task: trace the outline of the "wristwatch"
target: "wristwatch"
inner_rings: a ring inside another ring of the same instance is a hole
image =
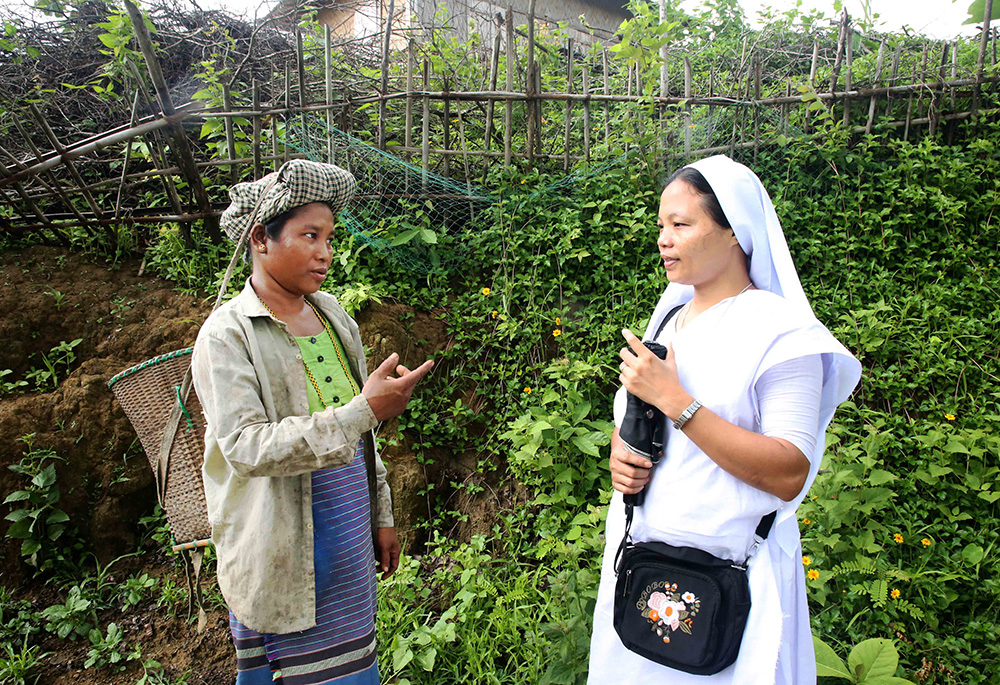
[[[681,414],[673,423],[674,429],[681,430],[685,424],[689,421],[698,409],[702,406],[701,402],[695,399]]]

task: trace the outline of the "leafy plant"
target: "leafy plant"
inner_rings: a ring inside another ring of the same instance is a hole
[[[79,587],[74,585],[70,590],[65,603],[49,606],[41,612],[41,617],[45,622],[45,629],[49,632],[56,634],[60,639],[88,636],[96,619],[91,601],[83,596]]]
[[[40,646],[34,645],[29,647],[26,636],[19,650],[10,643],[5,641],[2,645],[7,656],[0,656],[0,682],[11,685],[34,685],[41,676],[36,671],[50,653],[42,652]]]
[[[29,450],[18,464],[12,464],[8,468],[28,481],[23,490],[16,490],[5,498],[4,504],[12,506],[12,511],[4,518],[11,522],[6,534],[9,538],[22,539],[21,552],[28,563],[40,570],[50,567],[57,554],[53,548],[51,553],[46,552],[66,532],[69,516],[57,506],[60,499],[60,494],[55,467],[52,461],[61,459],[53,451],[45,449],[31,449],[29,436]]]
[[[14,372],[10,369],[4,369],[0,371],[0,395],[16,392],[19,388],[26,387],[29,383],[25,380],[7,381],[3,379]]]
[[[43,389],[51,382],[53,390],[58,388],[59,375],[71,367],[76,358],[75,347],[81,343],[83,339],[77,339],[70,342],[63,341],[53,348],[46,354],[38,354],[44,365],[43,369],[33,368],[27,375],[28,379],[33,381],[38,389]]]
[[[113,622],[108,625],[106,634],[102,634],[99,629],[91,629],[88,633],[88,637],[92,645],[88,652],[84,668],[101,668],[110,667],[111,671],[120,672],[126,668],[126,656],[123,652],[125,648],[123,631]]]
[[[817,672],[820,677],[835,678],[859,685],[916,685],[911,681],[896,676],[898,665],[898,653],[895,646],[891,640],[879,638],[868,639],[858,644],[851,651],[846,665],[830,646],[818,638],[814,637],[814,644],[817,662]]]

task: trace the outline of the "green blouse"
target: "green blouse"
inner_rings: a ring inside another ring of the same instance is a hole
[[[346,404],[358,394],[360,387],[356,380],[348,376],[350,368],[345,366],[347,358],[342,344],[335,331],[331,331],[334,340],[325,331],[313,336],[296,337],[304,362],[311,373],[327,406],[338,407]],[[306,386],[310,412],[317,413],[325,408],[312,382],[307,379]]]

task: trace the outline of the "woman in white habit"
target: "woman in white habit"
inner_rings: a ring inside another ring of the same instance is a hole
[[[626,390],[658,407],[667,416],[667,453],[653,470],[649,461],[625,451],[615,428],[610,463],[615,491],[607,516],[605,549],[591,645],[589,681],[593,685],[633,683],[776,685],[810,685],[816,682],[816,668],[806,601],[804,571],[796,511],[817,474],[823,455],[825,433],[837,406],[850,395],[860,378],[861,365],[815,317],[802,288],[771,200],[754,172],[726,157],[717,155],[694,163],[673,174],[660,197],[658,248],[670,283],[652,314],[646,335],[653,335],[668,314],[683,304],[655,339],[668,348],[667,360],[658,360],[629,330],[622,333],[637,356],[623,348],[620,380]],[[748,565],[752,606],[736,663],[714,676],[693,675],[663,666],[625,649],[613,627],[614,558],[626,525],[622,495],[646,489],[645,505],[635,508],[631,539],[700,548],[722,558],[744,560],[754,543],[754,531],[762,517],[777,510],[773,528]],[[624,389],[615,400],[615,424],[620,426],[624,413]],[[695,411],[679,431],[670,424],[691,408]]]

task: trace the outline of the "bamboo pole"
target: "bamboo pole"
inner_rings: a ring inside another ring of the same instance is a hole
[[[421,156],[422,186],[425,191],[428,183],[430,120],[430,99],[425,96],[422,102],[422,135]],[[422,65],[422,81],[425,92],[429,89],[429,61],[425,58]]]
[[[330,25],[324,25],[324,84],[325,102],[328,107],[325,113],[327,146],[327,161],[331,164],[335,163],[335,146],[333,136],[333,89],[332,74],[333,66],[332,43],[332,34]],[[412,81],[407,81],[407,90],[412,90]]]
[[[758,163],[760,133],[759,126],[759,107],[754,106],[752,112],[754,131],[754,135],[753,139],[754,143],[754,166]],[[755,102],[761,99],[761,59],[758,57],[753,60],[754,82],[754,98]]]
[[[514,37],[512,13],[512,7],[509,3],[505,18],[506,38],[506,86],[507,92],[513,92],[514,48]],[[504,156],[505,166],[510,166],[512,159],[512,116],[513,100],[508,98],[505,102]]]
[[[908,98],[903,137],[904,141],[908,139],[911,124],[914,95],[912,91],[911,91]],[[915,69],[912,77],[915,82],[917,77],[917,73]]]
[[[282,162],[288,162],[288,150],[289,130],[291,123],[292,116],[291,93],[291,65],[286,61],[284,75],[285,101],[286,113],[284,117],[284,139],[282,142],[282,147],[285,154]]]
[[[930,121],[929,128],[929,135],[934,136],[937,131],[937,120],[943,96],[943,88],[939,87],[934,89],[928,112],[928,117]],[[942,44],[938,67],[938,78],[937,80],[939,84],[945,81],[945,70],[948,54],[948,44],[945,40]]]
[[[62,245],[67,247],[71,244],[64,234],[55,227],[51,220],[44,214],[19,182],[14,182],[10,184],[21,199],[36,217],[39,222],[52,233]],[[24,166],[10,153],[1,147],[0,148],[3,152],[14,161],[16,166]],[[5,167],[0,167],[0,176],[5,177],[9,175]]]
[[[273,171],[277,171],[280,166],[278,162],[283,158],[279,153],[278,130],[278,122],[277,117],[272,117],[270,131],[271,135],[273,166]]]
[[[889,80],[887,84],[890,88],[894,86],[898,77],[898,71],[903,47],[900,43],[894,52],[890,72]],[[885,117],[891,117],[891,106],[892,92],[886,92],[886,104]]]
[[[499,67],[499,59],[502,36],[498,27],[494,40],[490,63],[489,89],[496,91]],[[490,100],[487,104],[486,120],[484,138],[484,148],[487,152],[490,149],[494,128],[495,101]],[[483,178],[484,182],[488,171],[488,163],[483,170]]]
[[[120,216],[121,212],[121,206],[125,183],[132,155],[132,140],[128,140],[126,144],[122,165],[122,171],[119,183],[115,204],[115,217]],[[137,121],[138,107],[140,99],[140,94],[138,88],[133,99],[133,103],[130,116],[130,122],[131,126],[135,126]]]
[[[55,150],[61,154],[66,151],[34,103],[28,103],[30,111],[40,126],[42,131]],[[64,159],[63,164],[78,188],[86,184],[71,161]],[[90,192],[86,190],[80,190],[94,215],[98,218],[104,218],[103,213]],[[105,232],[112,245],[117,243],[117,232],[109,227]]]
[[[990,37],[990,26],[993,4],[993,0],[985,0],[983,23],[981,35],[980,47],[977,59],[976,78],[976,83],[973,90],[972,105],[971,109],[972,113],[972,122],[975,129],[978,130],[979,122],[978,111],[985,64],[985,57],[988,41]]]
[[[877,87],[881,79],[886,41],[883,37],[880,43],[879,50],[877,58],[873,84]],[[871,96],[869,100],[869,106],[867,118],[865,126],[865,134],[869,135],[873,126],[876,106],[876,96]]]
[[[139,44],[162,111],[166,118],[176,113],[164,78],[143,16],[131,0],[125,0],[125,5],[132,24],[135,38]],[[171,151],[175,157],[185,179],[194,193],[200,212],[204,214],[211,203],[200,177],[197,172],[189,142],[182,127],[177,123],[172,123],[168,128],[172,138]],[[204,225],[206,233],[215,244],[220,244],[222,240],[217,219],[205,218]],[[187,244],[191,244],[190,225],[182,224],[181,229]]]
[[[300,113],[299,117],[302,139],[299,141],[300,145],[304,145],[308,142],[306,138],[307,134],[306,122],[304,109],[307,104],[308,95],[305,77],[304,64],[304,51],[301,30],[296,26],[295,37],[296,35],[296,41],[297,75],[298,93],[298,105],[300,109]],[[285,135],[287,144],[288,138],[288,130],[286,129]]]
[[[450,100],[445,96],[443,103],[444,108],[443,113],[443,147],[446,149],[451,149],[450,123],[451,125]],[[450,163],[450,157],[446,156],[443,160],[443,174],[446,178],[450,178],[451,174]],[[449,88],[449,79],[444,77],[443,82],[444,92],[447,93]]]
[[[926,72],[928,61],[928,57],[930,49],[928,42],[924,42],[922,46],[922,53],[919,71],[919,77],[921,82],[925,82],[927,76]],[[921,89],[918,94],[917,107],[917,117],[921,116],[923,106],[925,89]]]
[[[235,141],[233,119],[231,118],[225,118],[224,123],[227,147],[227,152],[230,159],[236,159]],[[224,107],[229,111],[232,107],[230,87],[228,83],[223,83],[223,93]],[[230,183],[234,184],[238,182],[239,175],[237,166],[234,164],[229,166]]]
[[[416,46],[415,42],[411,37],[407,44],[407,60],[406,89],[408,93],[412,93],[414,82],[414,76],[416,53]],[[405,117],[404,145],[408,148],[412,146],[413,106],[413,97],[411,94],[406,97]],[[412,155],[408,153],[404,157],[408,163],[412,163]]]
[[[606,47],[602,52],[603,82],[603,93],[606,97],[610,94],[609,87],[610,74],[609,67],[609,61]],[[605,99],[604,106],[604,144],[606,149],[610,149],[610,103]]]
[[[144,137],[149,136],[152,140],[152,145],[148,145],[152,159],[159,168],[167,168],[167,152],[160,129],[155,129],[140,135]],[[175,214],[179,215],[185,213],[183,206],[172,175],[162,175],[161,182],[173,208]],[[139,86],[137,90],[146,106],[151,111],[157,111],[143,84],[143,80],[137,66],[132,61],[128,60],[129,68]]]
[[[584,110],[584,157],[586,162],[589,163],[591,158],[591,115],[589,95],[590,95],[590,76],[589,65],[584,64],[582,68],[582,91],[585,98],[583,106]]]
[[[534,152],[535,140],[538,135],[535,111],[537,104],[533,97],[535,92],[535,80],[534,76],[535,62],[534,58],[535,40],[535,16],[536,0],[529,0],[527,22],[527,70],[525,82],[525,93],[527,102],[526,115],[526,145],[529,162]]]
[[[565,107],[564,126],[564,150],[565,156],[563,168],[567,173],[570,167],[571,132],[572,102],[567,100]],[[573,92],[574,75],[573,72],[574,63],[573,42],[571,38],[567,38],[567,75],[566,90],[569,94]]]
[[[255,114],[252,119],[253,133],[253,168],[254,180],[262,178],[261,152],[262,136],[261,115]],[[260,87],[258,82],[255,78],[252,83],[252,102],[255,110],[259,110],[260,106]]]
[[[846,52],[845,59],[845,91],[850,92],[852,88],[853,70],[853,29],[848,25],[845,30],[846,34],[845,47]],[[850,116],[851,100],[850,96],[845,96],[843,103],[843,122],[845,126],[850,125]]]
[[[684,108],[684,148],[685,158],[690,158],[691,147],[692,111],[691,106],[689,101],[692,96],[692,67],[689,59],[686,55],[683,59],[684,73],[684,95],[686,102]]]
[[[392,32],[392,19],[395,8],[395,4],[394,0],[389,0],[388,12],[386,16],[384,34],[381,68],[380,94],[385,95],[388,89],[388,72],[391,36]],[[379,104],[378,141],[378,148],[383,151],[385,150],[385,121],[387,114],[387,101],[383,98]]]

